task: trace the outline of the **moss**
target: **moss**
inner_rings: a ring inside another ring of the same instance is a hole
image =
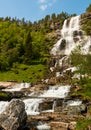
[[[4,92],[0,92],[0,100],[8,100],[9,98],[8,94]]]

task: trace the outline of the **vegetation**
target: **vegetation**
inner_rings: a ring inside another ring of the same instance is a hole
[[[7,93],[0,91],[0,100],[4,100],[4,101],[9,99],[9,95]]]
[[[91,13],[91,4],[87,7],[86,12]]]
[[[77,125],[76,130],[85,130],[89,129],[89,126],[91,126],[91,120],[89,119],[84,119],[86,120],[81,120],[77,122]]]
[[[86,12],[87,15],[85,17],[85,14],[82,18],[82,24],[83,24],[82,28],[85,32],[86,34],[91,36],[91,4],[87,7]]]
[[[77,67],[77,73],[83,74],[87,74],[90,75],[91,73],[91,54],[89,54],[85,55],[81,54],[81,50],[79,45],[77,48],[76,48],[72,51],[69,59],[70,59],[72,65]]]
[[[61,28],[64,20],[69,17],[72,16],[65,13],[63,12],[57,15],[55,13],[50,16],[50,15],[45,16],[45,18],[36,22],[32,23],[31,21],[25,21],[24,17],[22,20],[21,20],[14,18],[11,19],[10,17],[2,18],[0,18],[0,80],[6,81],[9,80],[16,80],[20,82],[23,80],[28,81],[28,82],[35,81],[38,79],[43,78],[46,68],[50,50],[55,41],[52,37],[48,36],[48,33],[55,33],[55,30]]]

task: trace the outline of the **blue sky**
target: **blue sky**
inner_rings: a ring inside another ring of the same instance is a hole
[[[48,14],[56,13],[57,14],[61,13],[63,11],[69,13],[67,14],[71,14],[75,13],[79,15],[79,14],[84,13],[86,9],[89,5],[90,3],[91,5],[91,0],[0,0],[0,17],[5,17],[7,16],[12,17],[16,18],[15,17],[20,19],[25,18],[25,20],[29,20],[32,21],[32,22],[43,18]]]

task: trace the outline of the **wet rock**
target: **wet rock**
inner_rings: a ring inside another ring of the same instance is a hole
[[[82,104],[81,105],[77,105],[69,106],[70,105],[66,106],[65,107],[62,111],[66,113],[68,115],[72,116],[73,115],[86,114],[87,113],[87,109],[86,105]]]
[[[62,39],[60,46],[60,50],[61,50],[65,49],[66,45],[66,40],[64,39]]]
[[[48,84],[51,85],[55,85],[57,81],[56,82],[56,77],[53,77],[49,79]]]
[[[27,116],[25,110],[25,105],[22,101],[17,99],[13,99],[6,108],[5,111],[3,111],[0,115],[0,128],[2,129],[3,127],[3,130],[18,130],[16,129],[21,128],[22,129],[26,123]]]
[[[9,101],[14,98],[20,98],[24,96],[25,96],[23,92],[12,92],[4,91],[0,91],[0,100],[3,101]]]
[[[73,37],[79,36],[78,35],[78,31],[76,29],[73,33]]]
[[[53,101],[47,101],[43,102],[39,104],[39,108],[40,112],[43,111],[47,110],[51,110],[53,105]]]
[[[0,82],[0,89],[4,89],[15,85],[19,83],[15,82]]]

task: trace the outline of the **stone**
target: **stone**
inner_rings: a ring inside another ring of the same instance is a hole
[[[3,111],[0,115],[0,129],[7,130],[17,130],[18,128],[22,128],[21,129],[25,126],[27,118],[27,115],[25,109],[25,105],[21,100],[17,99],[12,99],[9,104],[6,108],[5,111]]]
[[[60,46],[60,50],[61,50],[65,49],[66,45],[66,40],[64,39],[62,39]]]
[[[53,101],[45,101],[39,104],[39,111],[41,112],[42,111],[51,110],[53,106]]]
[[[69,130],[75,130],[76,126],[77,123],[74,121],[69,123],[69,128],[68,126]]]
[[[63,130],[68,130],[68,123],[62,122],[51,122],[50,127],[51,125],[52,130],[60,130],[58,129]]]

